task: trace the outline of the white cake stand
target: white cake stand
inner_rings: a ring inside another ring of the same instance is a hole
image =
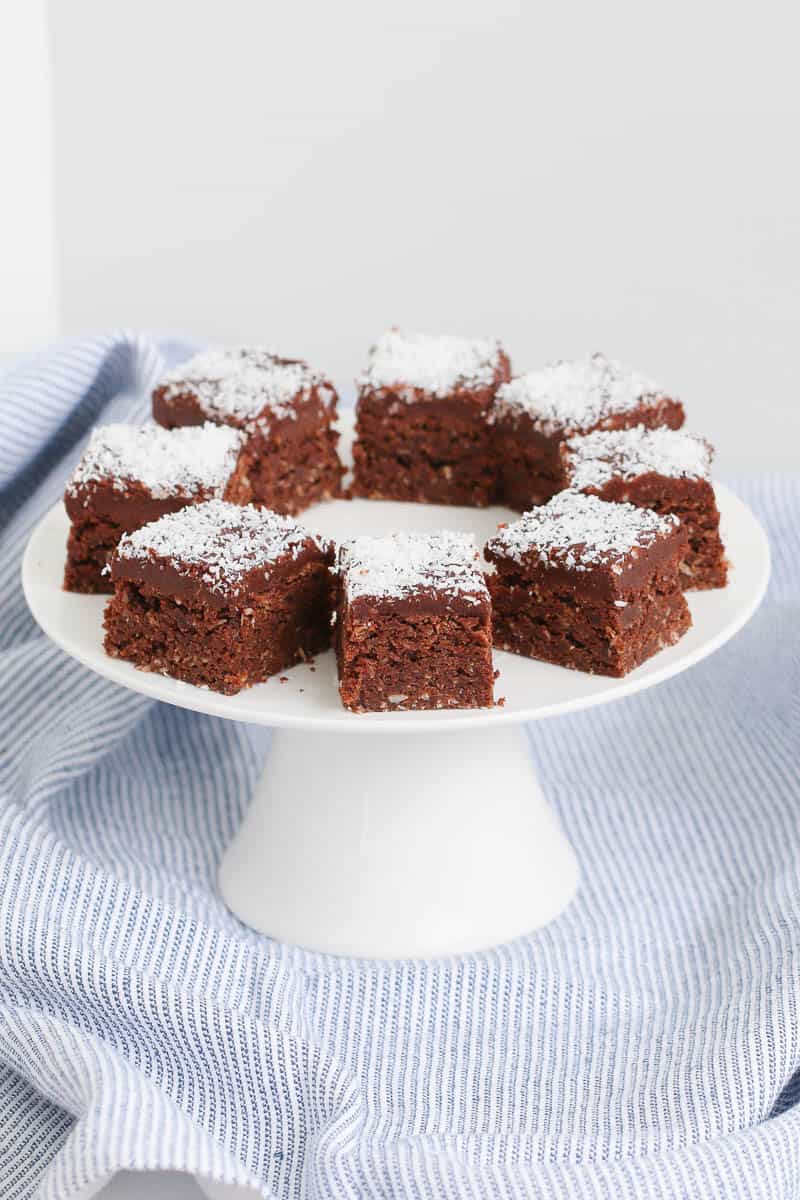
[[[745,624],[763,597],[769,574],[769,546],[760,525],[741,501],[721,485],[717,490],[725,540],[734,568],[726,590],[688,594],[694,626],[678,645],[662,652],[621,681],[587,675],[498,652],[496,694],[506,702],[496,709],[354,715],[340,707],[332,652],[255,687],[230,698],[139,669],[103,654],[103,598],[67,594],[61,588],[67,520],[60,504],[47,514],[32,535],[23,562],[23,585],[30,609],[45,633],[69,654],[100,675],[153,698],[204,713],[275,728],[271,754],[244,821],[221,863],[219,883],[226,904],[247,924],[278,939],[334,954],[377,957],[431,957],[489,947],[543,926],[565,909],[579,884],[575,856],[538,784],[523,723],[612,701],[653,686],[691,666],[721,646]],[[362,501],[338,501],[316,506],[303,518],[314,530],[335,537],[400,530],[463,529],[473,531],[481,545],[501,521],[515,516],[501,509],[482,510]]]

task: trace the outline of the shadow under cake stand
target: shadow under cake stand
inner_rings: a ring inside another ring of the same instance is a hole
[[[98,674],[155,699],[223,718],[269,726],[275,730],[270,755],[248,811],[221,863],[218,882],[226,904],[246,924],[275,938],[322,952],[365,957],[431,957],[485,948],[535,930],[555,918],[571,900],[579,883],[575,856],[539,786],[523,723],[611,702],[651,687],[694,665],[732,637],[755,611],[766,589],[770,566],[768,540],[750,511],[728,488],[717,487],[723,535],[733,567],[727,589],[688,594],[694,625],[684,638],[620,680],[588,675],[497,651],[495,696],[505,698],[504,706],[489,710],[349,714],[340,704],[333,651],[268,681],[231,698],[138,669],[103,653],[102,615],[106,598],[65,593],[61,586],[68,522],[61,504],[53,508],[33,531],[21,571],[27,603],[41,628],[61,648]],[[301,518],[310,528],[337,539],[361,533],[450,528],[471,531],[482,545],[501,521],[515,519],[509,511],[361,501],[334,501],[315,506]]]

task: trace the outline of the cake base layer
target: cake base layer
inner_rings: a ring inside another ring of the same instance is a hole
[[[358,444],[354,448],[354,481],[350,494],[360,498],[482,507],[492,504],[495,487],[494,461],[489,455],[451,462],[432,461],[420,455],[409,460],[409,456],[375,453]]]
[[[297,440],[276,440],[255,435],[251,439],[247,450],[249,476],[253,503],[263,505],[279,513],[292,516],[297,515],[313,504],[323,500],[332,499],[340,495],[343,470],[336,448],[338,434],[329,427]]]
[[[622,677],[660,650],[677,642],[690,627],[691,617],[683,594],[673,576],[668,580],[654,579],[640,594],[617,606],[614,601],[584,599],[571,591],[534,588],[496,574],[488,579],[492,597],[494,638],[496,648],[594,674]]]
[[[494,675],[491,651],[491,631],[485,618],[450,613],[436,614],[419,613],[412,616],[379,614],[370,620],[351,619],[346,615],[340,620],[336,639],[341,698],[344,705],[353,712],[488,707],[492,705]]]
[[[494,432],[494,451],[498,465],[498,497],[500,502],[521,513],[544,503],[567,486],[565,474],[560,455],[560,440],[555,437],[548,438],[534,430],[526,429],[523,422],[499,421]]]
[[[267,678],[326,649],[330,643],[331,578],[325,565],[314,563],[307,566],[276,595],[249,598],[240,606],[218,607],[173,599],[149,586],[119,581],[105,614],[105,650],[109,655],[130,661],[138,667],[230,695]]]
[[[118,525],[91,519],[71,526],[67,542],[67,553],[63,583],[64,590],[87,594],[111,594],[114,589],[109,577],[104,571],[117,544],[124,531]]]
[[[485,507],[492,503],[496,487],[496,467],[486,415],[491,396],[482,394],[475,400],[444,399],[409,402],[389,393],[360,397],[358,409],[356,439],[353,450],[354,468],[353,495],[366,498]]]
[[[717,531],[705,533],[689,526],[690,548],[681,570],[681,580],[685,590],[706,590],[726,587],[728,580],[728,563],[725,556],[724,546]]]

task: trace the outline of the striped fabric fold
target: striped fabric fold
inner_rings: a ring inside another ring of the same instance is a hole
[[[800,587],[799,480],[789,478],[741,479],[736,487],[768,526],[775,572],[764,607],[733,642],[687,673],[628,701],[529,727],[540,775],[582,862],[582,887],[576,902],[546,930],[484,954],[431,962],[376,963],[318,956],[250,933],[226,911],[215,891],[216,864],[239,822],[269,746],[268,732],[156,704],[95,677],[48,643],[26,610],[19,583],[19,559],[32,526],[55,499],[92,423],[145,414],[147,392],[172,351],[150,339],[122,333],[68,344],[0,379],[0,653],[4,701],[0,711],[0,1200],[33,1196],[69,1200],[121,1169],[174,1169],[253,1187],[265,1197],[587,1198],[756,1197],[785,1200],[800,1195]]]

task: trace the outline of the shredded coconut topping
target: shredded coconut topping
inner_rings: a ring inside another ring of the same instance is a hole
[[[497,339],[489,338],[472,339],[452,336],[434,336],[391,329],[382,335],[371,349],[367,367],[358,380],[360,386],[377,388],[418,389],[436,397],[445,397],[459,387],[475,388],[490,386],[495,382],[502,347]]]
[[[116,491],[124,491],[130,483],[138,482],[145,486],[154,498],[161,499],[176,495],[191,495],[203,489],[214,496],[222,495],[236,466],[243,441],[243,435],[235,429],[208,423],[204,425],[167,430],[155,424],[141,426],[114,424],[94,429],[88,446],[66,488],[71,494],[86,483],[110,481]]]
[[[443,531],[431,534],[399,533],[382,537],[360,536],[341,545],[339,549],[339,566],[344,578],[346,593],[349,600],[362,596],[403,598],[422,590],[433,591],[463,598],[473,597],[478,604],[488,596],[485,580],[478,563],[478,552],[473,535],[459,532]]]
[[[549,566],[561,566],[581,572],[605,565],[618,566],[629,554],[634,557],[680,525],[678,518],[672,515],[661,517],[650,510],[623,503],[611,503],[577,492],[565,491],[556,495],[545,505],[535,508],[501,530],[489,543],[489,549],[497,555],[508,557],[521,564],[532,557]]]
[[[627,480],[650,472],[671,478],[708,479],[713,451],[708,443],[684,432],[667,429],[650,430],[638,425],[632,429],[617,431],[596,431],[586,435],[573,437],[567,443],[566,459],[572,487],[580,491],[588,487],[600,488],[611,479],[618,476]]]
[[[545,434],[561,430],[588,431],[608,417],[634,409],[641,400],[663,401],[669,398],[656,384],[633,368],[597,353],[587,359],[557,362],[515,378],[498,389],[495,404],[495,413],[527,414]]]
[[[219,500],[211,500],[167,515],[123,537],[118,544],[117,555],[123,559],[159,558],[167,560],[178,573],[197,576],[196,567],[202,567],[201,581],[213,591],[235,595],[247,573],[272,565],[287,555],[296,559],[311,540],[323,551],[327,545],[291,518],[250,505],[240,506]]]
[[[223,421],[231,419],[251,425],[258,419],[281,419],[297,416],[292,401],[300,395],[306,395],[314,386],[326,383],[323,376],[303,362],[284,359],[263,347],[210,348],[167,372],[157,386],[166,388],[166,397],[171,398],[186,392],[193,393],[207,417]]]

